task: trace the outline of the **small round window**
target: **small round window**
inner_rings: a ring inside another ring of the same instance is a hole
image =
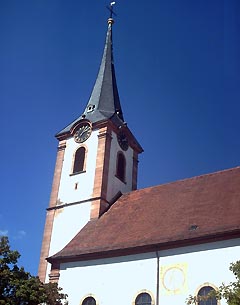
[[[94,111],[95,107],[95,105],[90,104],[87,109],[87,111],[88,113]]]

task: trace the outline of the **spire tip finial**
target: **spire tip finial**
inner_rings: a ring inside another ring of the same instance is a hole
[[[108,18],[108,23],[109,25],[114,23],[114,19],[112,18]]]
[[[109,25],[114,23],[113,15],[116,16],[115,12],[113,10],[113,5],[117,4],[115,3],[117,2],[111,2],[109,6],[107,6],[107,7],[110,12],[110,16],[108,20],[108,23]]]

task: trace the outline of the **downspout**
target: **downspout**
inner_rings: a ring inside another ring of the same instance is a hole
[[[157,273],[156,271],[157,276],[156,283],[156,305],[159,305],[159,283],[160,279],[159,272],[159,256],[158,251],[156,251],[157,265],[157,271],[156,269]]]

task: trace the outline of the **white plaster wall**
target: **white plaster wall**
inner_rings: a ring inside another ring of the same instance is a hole
[[[61,250],[80,230],[89,220],[90,218],[91,202],[86,202],[80,204],[69,206],[65,208],[59,209],[55,211],[54,224],[52,232],[50,252],[50,256]]]
[[[164,251],[160,252],[160,265],[163,269],[168,266],[172,266],[178,264],[186,264],[186,290],[178,294],[169,294],[164,288],[162,284],[162,279],[163,275],[160,274],[161,279],[160,283],[161,303],[163,305],[170,305],[174,304],[184,305],[186,300],[190,294],[195,295],[199,289],[204,283],[208,283],[218,287],[223,282],[228,283],[234,279],[233,275],[229,270],[230,263],[239,260],[240,252],[240,239],[236,240],[227,241],[189,247],[176,250]],[[222,300],[220,305],[226,305],[226,301]]]
[[[150,253],[133,256],[82,262],[63,264],[61,265],[60,278],[59,284],[69,296],[69,303],[72,305],[80,305],[82,299],[90,294],[95,297],[99,305],[118,305],[127,304],[131,305],[134,301],[137,294],[145,290],[149,291],[153,297],[154,304],[156,304],[157,270],[157,262],[156,253]],[[159,278],[159,305],[185,305],[186,298],[191,294],[195,294],[198,288],[207,282],[218,287],[224,280],[227,284],[235,278],[229,270],[230,263],[239,259],[240,251],[240,239],[230,241],[201,245],[159,252],[160,257]],[[177,294],[171,294],[163,287],[161,270],[177,264],[185,264],[187,268],[186,273],[187,278],[186,283],[186,289]],[[226,301],[222,300],[220,305],[226,305]]]
[[[111,151],[109,163],[108,189],[107,190],[107,200],[110,201],[120,190],[123,194],[132,190],[132,180],[133,158],[133,150],[130,146],[127,151],[123,151],[120,147],[118,143],[116,134],[113,131],[112,136],[111,147]],[[126,159],[126,183],[124,183],[119,179],[115,176],[116,172],[116,168],[117,154],[121,150]]]
[[[75,152],[81,145],[75,142],[73,138],[67,140],[61,176],[58,197],[58,201],[59,209],[56,210],[54,219],[49,252],[49,256],[56,254],[59,251],[71,240],[90,219],[91,201],[66,206],[61,208],[61,205],[65,204],[74,203],[84,200],[90,199],[92,196],[94,184],[97,151],[98,139],[98,131],[93,131],[90,138],[82,144],[87,148],[86,163],[86,172],[74,175],[71,176]],[[47,267],[46,281],[48,281],[48,276],[50,272],[50,263]],[[79,186],[75,189],[76,182]]]
[[[90,137],[82,144],[87,147],[86,166],[86,172],[71,176],[73,165],[75,151],[82,145],[77,143],[76,143],[73,138],[67,140],[62,171],[59,190],[58,196],[58,200],[62,203],[69,203],[83,200],[88,199],[92,196],[94,184],[95,171],[96,163],[97,152],[98,140],[98,131],[93,131]],[[75,184],[78,183],[78,187],[75,191]]]
[[[130,256],[122,258],[112,259],[104,259],[96,261],[80,262],[76,264],[72,263],[61,265],[61,273],[59,285],[61,288],[62,286],[69,296],[69,304],[74,305],[79,305],[81,300],[88,295],[91,294],[95,297],[99,305],[116,305],[131,304],[136,293],[143,289],[147,289],[155,293],[156,289],[156,258],[152,258],[151,254],[146,255],[136,256]]]
[[[54,220],[50,246],[49,252],[49,256],[55,255],[58,251],[62,250],[64,246],[70,242],[70,241],[81,229],[89,220],[90,218],[91,202],[86,202],[80,204],[69,206],[56,210]],[[51,266],[48,262],[46,277],[45,281],[48,282],[48,278],[50,273]]]

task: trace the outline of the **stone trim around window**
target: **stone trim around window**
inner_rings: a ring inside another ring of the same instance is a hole
[[[132,302],[132,305],[136,305],[135,303],[138,296],[141,294],[145,293],[150,295],[151,299],[151,305],[155,305],[155,301],[154,294],[150,291],[145,289],[141,289],[143,290],[138,291],[135,295]]]

